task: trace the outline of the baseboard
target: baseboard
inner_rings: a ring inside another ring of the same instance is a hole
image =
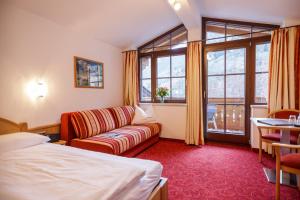
[[[165,138],[161,137],[160,136],[160,140],[169,141],[177,142],[182,143],[186,142],[185,141],[181,139]]]

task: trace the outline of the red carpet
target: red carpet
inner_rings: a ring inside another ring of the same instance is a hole
[[[275,167],[275,163],[270,157],[266,156],[263,159],[263,163],[258,163],[258,154],[254,152],[249,148],[230,145],[225,145],[212,143],[208,144],[201,148],[186,145],[182,143],[170,141],[161,141],[137,156],[140,158],[154,160],[161,162],[164,167],[163,176],[167,177],[169,181],[169,200],[190,200],[199,199],[228,200],[245,200],[249,199],[258,200],[275,200],[275,185],[267,182],[262,168],[265,166],[270,167]],[[289,187],[281,186],[281,199],[300,200],[300,191]]]

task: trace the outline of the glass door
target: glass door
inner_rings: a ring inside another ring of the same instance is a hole
[[[242,143],[248,143],[248,125],[246,120],[248,115],[247,87],[248,77],[247,79],[248,47],[246,46],[240,46],[240,47],[208,49],[205,53],[206,55],[206,120],[206,137],[210,139],[222,141]]]

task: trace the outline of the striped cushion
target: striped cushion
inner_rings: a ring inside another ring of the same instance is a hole
[[[81,140],[82,141],[90,143],[98,143],[98,144],[107,146],[113,150],[114,154],[119,155],[141,143],[160,132],[160,125],[157,123],[150,123],[152,124],[137,125],[133,125],[125,126],[121,128],[105,133]]]
[[[134,112],[134,107],[130,106],[123,106],[121,107],[117,107],[109,108],[115,120],[116,126],[116,128],[118,128],[131,124],[132,118],[133,120]]]
[[[81,139],[90,137],[115,129],[115,124],[114,119],[111,113],[108,109],[97,109],[93,110],[90,110],[77,112],[73,112],[71,115],[71,120],[77,137]]]

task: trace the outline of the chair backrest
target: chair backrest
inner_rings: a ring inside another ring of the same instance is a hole
[[[289,116],[292,115],[296,115],[297,118],[300,113],[300,110],[290,109],[285,109],[281,110],[275,111],[269,114],[269,117],[272,118],[285,119],[289,119]],[[300,132],[298,131],[291,131],[291,135],[293,135],[297,137],[297,136],[300,137]],[[275,131],[278,132],[279,134],[279,131]]]
[[[216,105],[209,105],[207,108],[207,119],[208,121],[212,121],[215,114],[217,110]]]
[[[289,119],[289,116],[292,115],[296,115],[297,118],[300,113],[300,110],[290,109],[284,109],[282,110],[275,111],[269,114],[269,117],[274,118],[285,119]]]

